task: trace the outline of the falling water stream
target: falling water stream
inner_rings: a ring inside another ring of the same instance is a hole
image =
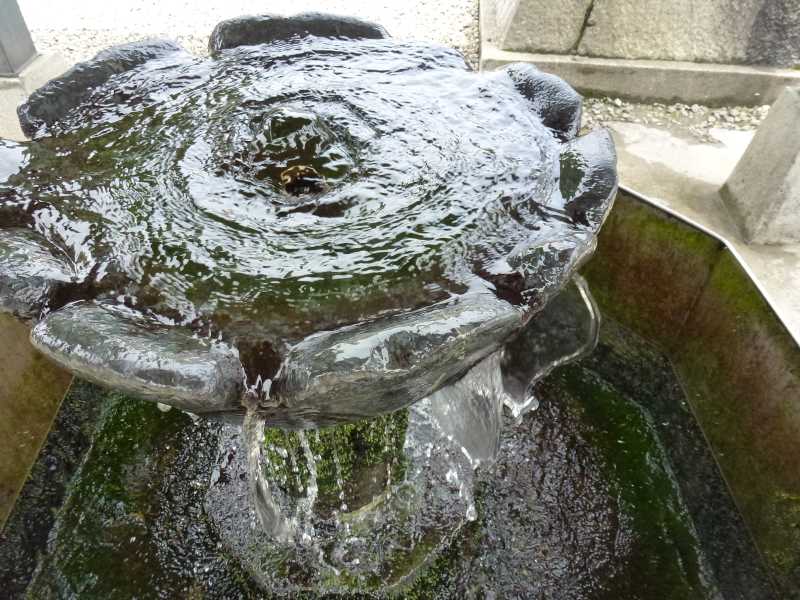
[[[245,454],[246,482],[232,473],[227,476],[228,485],[212,486],[207,502],[211,516],[219,521],[222,537],[266,589],[290,591],[294,587],[333,591],[346,589],[349,580],[374,588],[376,573],[391,587],[414,576],[429,554],[446,544],[461,527],[476,519],[475,473],[490,468],[497,458],[504,420],[504,407],[516,421],[538,406],[532,386],[556,367],[591,352],[597,341],[599,315],[584,281],[579,278],[527,327],[519,342],[490,355],[457,380],[400,413],[365,422],[322,429],[287,431],[271,428],[263,414],[249,409],[241,431],[234,425],[228,426],[219,454],[227,462],[231,447],[240,447]],[[503,363],[519,361],[507,353],[528,353],[531,344],[540,348],[524,375]],[[281,576],[275,566],[288,559],[302,575]],[[357,456],[376,457],[371,464],[356,465]]]
[[[262,457],[265,440],[265,419],[252,409],[247,411],[242,426],[242,436],[247,453],[248,477],[251,498],[256,515],[263,530],[273,536],[279,541],[287,541],[291,539],[292,527],[282,514],[279,507],[274,503],[270,489],[270,485],[263,473],[262,464]]]

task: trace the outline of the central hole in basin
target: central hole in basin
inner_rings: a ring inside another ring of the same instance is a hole
[[[280,178],[284,188],[290,195],[297,196],[314,193],[321,193],[325,191],[327,187],[325,180],[313,167],[305,165],[296,165],[286,169],[281,173]]]
[[[245,164],[250,176],[257,180],[269,182],[290,196],[301,196],[324,193],[347,176],[353,166],[353,161],[345,145],[325,123],[313,113],[285,108],[281,108],[270,112],[252,123],[253,137],[247,145],[240,159]]]

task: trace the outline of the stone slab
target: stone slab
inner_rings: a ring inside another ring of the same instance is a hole
[[[581,57],[568,55],[542,54],[503,51],[489,44],[484,44],[480,62],[482,70],[492,70],[514,62],[525,62],[534,64],[540,69],[563,78],[580,92],[586,95],[610,96],[639,101],[647,101],[696,103],[711,106],[738,105],[752,106],[773,103],[785,86],[800,85],[800,70],[670,61],[613,59]]]
[[[562,0],[555,11],[555,5],[549,2],[518,0],[496,0],[495,5],[495,38],[499,47],[508,50],[535,52],[568,53],[576,50],[584,27],[585,18],[592,4],[592,0]]]
[[[775,103],[733,172],[722,189],[722,197],[741,229],[744,237],[749,242],[764,244],[800,243],[800,137],[797,132],[800,121],[800,87],[786,88]]]
[[[746,63],[750,35],[764,0],[669,0],[595,0],[591,15],[591,26],[587,28],[578,50],[580,55],[640,59],[694,61],[721,63]]]
[[[665,60],[733,64],[750,64],[792,67],[800,64],[800,0],[671,0],[567,0],[557,3],[540,0],[485,0],[481,5],[481,34],[483,39],[504,50],[564,54],[609,58]]]

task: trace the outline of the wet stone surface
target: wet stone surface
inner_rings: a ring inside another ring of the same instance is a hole
[[[325,411],[328,388],[316,375],[351,372],[358,352],[400,356],[407,380],[416,366],[431,370],[420,357],[442,347],[450,369],[460,375],[490,353],[564,285],[588,254],[617,187],[613,146],[605,131],[578,137],[581,98],[562,81],[524,65],[491,74],[472,73],[458,52],[426,43],[392,40],[380,27],[353,19],[320,15],[236,19],[220,24],[211,37],[211,58],[194,57],[170,42],[152,41],[111,48],[35,92],[19,113],[30,143],[0,143],[0,225],[5,236],[34,234],[40,249],[70,276],[33,282],[31,292],[0,301],[0,308],[25,317],[44,318],[32,336],[38,348],[77,374],[99,381],[115,369],[115,355],[101,366],[80,357],[90,342],[80,328],[62,329],[57,343],[46,315],[74,301],[76,314],[96,303],[124,305],[183,335],[222,339],[244,368],[222,385],[249,389],[277,421],[297,427],[369,416],[398,407]],[[119,389],[202,413],[232,410],[227,400],[186,406],[179,388],[171,400],[166,379],[181,379],[181,361],[154,340],[151,346],[164,362],[130,387],[115,382]],[[318,363],[319,355],[292,354],[295,371],[315,374],[302,384],[285,379],[281,366],[293,348],[323,332],[337,333],[334,356]],[[497,326],[469,334],[449,309],[465,298],[504,313]],[[407,348],[399,337],[438,310],[451,328],[434,339],[427,334]],[[0,252],[0,292],[29,275]],[[371,372],[358,383],[379,398],[388,364],[359,365]],[[367,324],[377,333],[367,342],[348,338],[348,327]],[[404,406],[436,390],[435,384],[397,398]],[[445,370],[431,378],[443,381],[453,376]],[[462,347],[458,354],[446,348],[453,340]]]

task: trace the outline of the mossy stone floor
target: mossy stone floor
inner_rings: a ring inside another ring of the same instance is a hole
[[[751,592],[748,597],[770,597],[772,593],[753,546],[689,412],[674,375],[663,356],[629,332],[607,320],[598,349],[582,362],[558,369],[537,386],[541,407],[517,423],[507,422],[499,463],[481,476],[478,491],[479,519],[457,534],[445,553],[431,558],[412,586],[397,593],[406,598],[495,597],[588,598],[709,598],[735,590]],[[74,444],[74,456],[86,455],[59,503],[57,490],[50,490],[50,465],[60,450],[49,443],[5,531],[0,556],[0,584],[12,597],[45,598],[263,598],[234,558],[224,551],[202,505],[213,466],[217,426],[174,411],[162,414],[156,407],[79,383],[66,398],[63,415],[86,416],[80,423],[60,423],[51,436],[66,428],[82,440]],[[47,548],[44,535],[25,537],[46,496],[55,511],[55,524]],[[88,448],[84,431],[94,423],[97,429]],[[714,505],[716,520],[702,512],[707,505]],[[695,471],[701,475],[702,487],[690,478]],[[101,409],[92,417],[86,403]]]
[[[770,573],[784,598],[800,598],[800,453],[796,452],[800,435],[800,348],[730,251],[720,241],[622,191],[598,240],[598,251],[583,273],[604,313],[660,347],[673,364],[686,394],[687,404],[703,430],[728,485]]]

